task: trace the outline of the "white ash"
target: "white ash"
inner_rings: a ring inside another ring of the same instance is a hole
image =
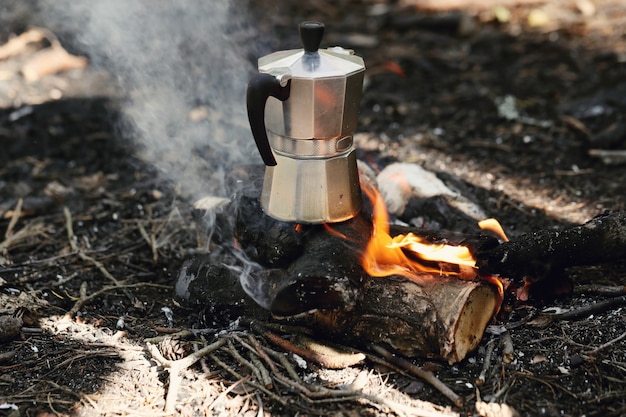
[[[384,168],[377,177],[378,188],[384,200],[390,214],[398,216],[403,213],[409,201],[413,198],[429,198],[437,196],[443,196],[450,206],[454,207],[462,212],[478,221],[488,217],[483,209],[461,194],[447,185],[434,173],[418,165],[410,163],[394,163]]]

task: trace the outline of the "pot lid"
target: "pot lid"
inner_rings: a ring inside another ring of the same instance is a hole
[[[259,71],[272,74],[278,76],[290,76],[291,78],[312,79],[335,77],[345,77],[365,69],[363,59],[354,55],[352,51],[339,47],[335,47],[319,50],[319,45],[323,36],[324,24],[317,22],[304,22],[299,25],[299,30],[303,49],[288,50],[275,52],[259,59]]]

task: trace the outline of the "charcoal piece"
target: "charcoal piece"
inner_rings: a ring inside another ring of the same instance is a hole
[[[246,294],[240,282],[241,272],[241,262],[227,250],[218,250],[208,254],[195,256],[184,263],[179,273],[175,286],[175,294],[179,303],[188,307],[201,307],[205,310],[205,314],[213,315],[216,321],[229,322],[241,316],[256,317],[268,316],[266,312]]]
[[[236,219],[236,237],[239,244],[249,258],[267,267],[276,267],[283,266],[300,256],[303,249],[302,234],[296,231],[295,225],[276,220],[264,214],[257,199],[243,196],[240,201]]]
[[[366,273],[361,266],[360,258],[362,250],[357,244],[368,238],[371,232],[371,225],[360,216],[345,222],[330,226],[326,229],[320,226],[311,228],[304,234],[306,238],[301,256],[295,259],[285,270],[280,272],[284,276],[282,284],[276,289],[271,306],[272,313],[278,316],[292,316],[311,310],[340,308],[349,309],[354,302],[361,282]]]

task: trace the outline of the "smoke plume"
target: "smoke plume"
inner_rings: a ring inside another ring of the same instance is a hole
[[[78,47],[89,56],[93,65],[105,69],[117,79],[127,97],[124,105],[125,127],[124,135],[136,141],[141,157],[156,166],[167,179],[174,180],[187,197],[194,199],[207,194],[222,195],[225,168],[233,164],[259,162],[249,130],[245,113],[245,88],[254,66],[252,56],[257,56],[254,44],[255,36],[245,16],[245,8],[240,5],[234,10],[234,0],[188,1],[177,2],[161,0],[114,0],[102,1],[56,0],[41,3],[47,26],[53,30],[71,34]]]

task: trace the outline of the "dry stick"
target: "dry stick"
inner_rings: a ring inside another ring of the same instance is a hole
[[[252,371],[257,381],[266,385],[261,375],[261,371],[256,367],[249,361],[242,357],[240,353],[236,349],[234,345],[230,339],[227,342],[228,347],[220,350],[222,350],[229,353],[235,360]]]
[[[248,340],[251,342],[252,346],[247,345],[238,337],[240,336],[234,335],[234,336],[242,345],[252,351],[257,353],[261,359],[263,359],[270,368],[271,372],[278,372],[278,369],[275,363],[271,359],[266,352],[265,352],[260,344],[252,334],[248,334]]]
[[[398,415],[405,415],[427,417],[459,416],[458,414],[448,410],[428,410],[421,408],[401,404],[383,397],[378,396],[365,393],[361,390],[345,389],[328,389],[321,386],[319,391],[312,391],[304,385],[300,384],[288,379],[281,374],[274,375],[276,379],[291,389],[297,389],[306,399],[310,399],[312,403],[323,403],[354,400],[366,400],[373,404],[385,406],[394,413]]]
[[[189,337],[194,336],[194,334],[191,330],[185,329],[173,333],[144,339],[144,342],[149,343],[155,344],[159,343],[168,338],[176,338],[185,339]]]
[[[259,384],[252,382],[247,381],[245,384],[250,386],[259,390],[284,406],[287,407],[288,405],[287,401],[267,389]],[[209,355],[212,360],[229,373],[233,376],[239,380],[244,378],[238,373],[228,365],[222,361],[213,354]]]
[[[79,249],[75,241],[75,236],[73,231],[72,220],[70,210],[66,207],[64,207],[64,213],[66,221],[66,226],[68,238],[69,243],[72,250],[77,253],[80,258],[86,261],[90,262],[100,270],[102,274],[118,286],[120,286],[120,282],[107,271],[103,264],[90,256],[85,254],[82,250]]]
[[[3,60],[23,52],[30,43],[42,42],[45,37],[44,33],[41,30],[35,29],[30,30],[10,39],[4,44],[0,46],[0,60]]]
[[[141,222],[137,222],[138,228],[140,232],[140,233],[146,242],[150,247],[152,251],[153,257],[153,262],[157,263],[158,259],[158,250],[155,237],[154,238],[154,234],[150,235],[147,232],[145,228],[142,224]]]
[[[462,406],[463,402],[462,398],[452,391],[448,386],[443,383],[430,371],[426,371],[420,367],[415,365],[403,358],[396,356],[380,346],[373,345],[372,350],[381,355],[385,359],[393,364],[399,366],[403,369],[427,382],[445,396],[457,406]]]
[[[362,353],[343,354],[339,353],[330,355],[317,352],[301,347],[271,332],[264,332],[263,334],[268,340],[286,350],[302,357],[308,361],[313,362],[330,369],[342,369],[360,363],[365,359],[365,355]]]
[[[19,220],[23,203],[23,199],[19,198],[14,209],[8,226],[5,232],[4,238],[7,239],[12,236],[13,229],[17,223],[18,219]]]
[[[149,352],[156,361],[169,371],[170,381],[165,403],[164,411],[169,413],[173,412],[177,396],[182,380],[182,371],[193,365],[204,356],[207,355],[223,346],[227,341],[224,339],[218,339],[217,341],[181,359],[173,361],[164,358],[161,354],[156,345],[148,343],[147,346]]]
[[[513,361],[515,356],[513,343],[511,335],[509,331],[504,331],[500,336],[500,342],[502,349],[502,361],[507,364],[509,364]]]
[[[263,349],[268,353],[275,357],[285,369],[291,379],[301,384],[305,384],[304,383],[294,368],[285,355],[280,353],[273,350],[268,347],[263,346]]]
[[[263,383],[268,389],[272,388],[273,384],[270,373],[263,364],[260,359],[262,359],[269,365],[272,372],[276,372],[277,368],[276,366],[262,349],[257,349],[245,342],[242,338],[235,334],[231,336],[243,347],[249,351],[249,357],[251,362],[259,371],[261,375],[261,379]],[[254,340],[253,338],[249,338],[249,340]]]
[[[491,357],[493,353],[495,347],[495,343],[496,339],[490,339],[487,345],[484,360],[483,366],[480,374],[478,378],[474,384],[479,387],[485,383],[486,379],[486,375],[489,369],[491,361]]]
[[[237,381],[231,385],[225,390],[218,395],[211,403],[208,407],[206,411],[211,411],[217,404],[227,396],[229,392],[230,392],[238,386],[246,382],[249,378],[250,380],[251,376],[247,376]]]
[[[46,229],[41,223],[37,222],[32,222],[26,224],[26,225],[11,235],[0,243],[0,251],[3,251],[34,235],[45,235]],[[12,266],[15,268],[15,265]]]
[[[530,322],[539,327],[544,327],[555,321],[564,321],[577,320],[589,316],[589,315],[601,313],[606,311],[626,304],[626,295],[624,295],[588,305],[572,310],[561,313],[541,315]]]
[[[269,372],[262,363],[260,359],[251,351],[249,354],[250,361],[259,371],[262,382],[266,388],[271,389],[273,388],[273,383]]]
[[[589,355],[593,355],[606,348],[626,338],[626,332],[624,332],[624,333],[617,337],[601,345],[594,349],[587,351],[583,352],[584,354]]]
[[[86,303],[111,290],[126,289],[144,287],[151,287],[169,289],[172,287],[164,285],[148,283],[124,284],[104,287],[88,296],[86,294],[86,283],[81,284],[81,293],[80,297],[76,302],[72,308],[65,315],[66,318],[70,318],[74,316]]]
[[[607,296],[613,296],[626,295],[626,285],[620,286],[612,286],[596,284],[589,284],[587,285],[578,285],[574,288],[574,292],[578,294],[593,294]]]

